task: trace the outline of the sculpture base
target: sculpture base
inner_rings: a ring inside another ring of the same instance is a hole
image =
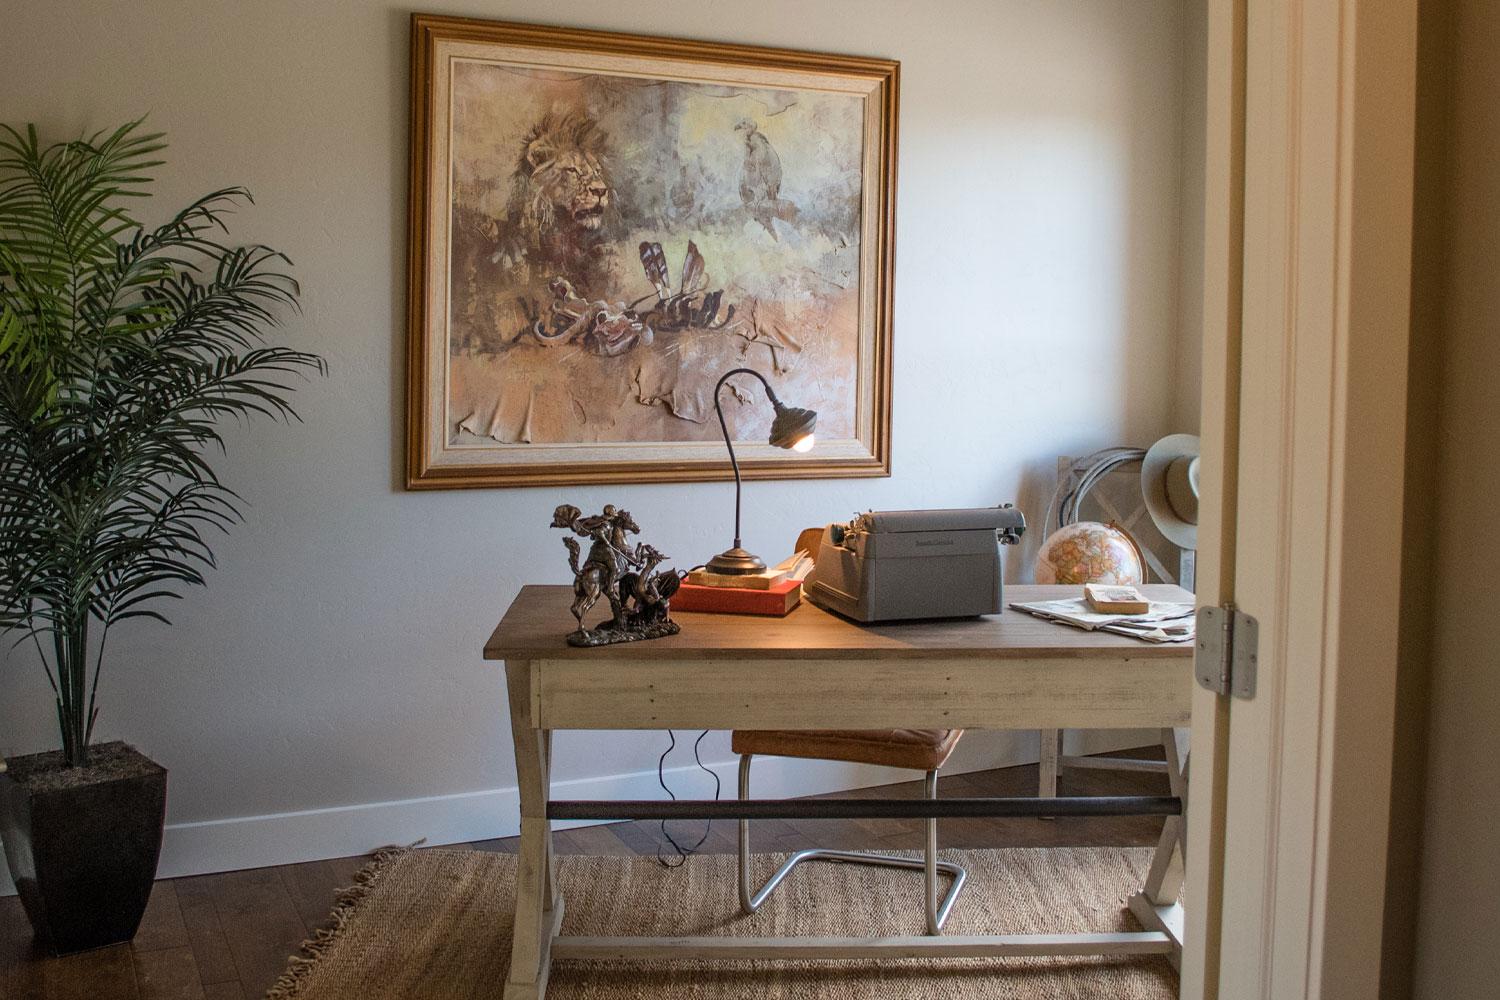
[[[681,626],[670,620],[659,621],[613,627],[607,622],[594,629],[578,629],[567,635],[566,640],[569,645],[577,647],[591,647],[659,638],[678,634]]]

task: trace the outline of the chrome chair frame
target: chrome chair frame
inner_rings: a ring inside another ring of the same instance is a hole
[[[738,878],[741,911],[747,915],[755,913],[775,889],[795,867],[805,861],[823,861],[923,871],[925,876],[925,899],[927,935],[939,935],[967,879],[967,871],[957,863],[937,861],[937,820],[929,817],[926,821],[926,845],[923,858],[917,859],[890,855],[822,849],[807,849],[792,854],[758,891],[752,892],[750,881],[749,820],[738,820]],[[750,774],[754,754],[742,754],[739,767],[738,798],[743,801],[749,798]],[[928,799],[937,799],[937,769],[925,771],[925,794]],[[937,875],[940,871],[952,878],[947,892],[940,903],[937,897]]]

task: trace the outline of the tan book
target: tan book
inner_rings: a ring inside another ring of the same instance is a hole
[[[701,568],[688,572],[685,582],[696,586],[767,590],[789,580],[800,581],[810,572],[813,564],[810,556],[804,552],[798,552],[779,563],[758,573],[748,574],[716,574]]]
[[[696,586],[743,589],[766,590],[788,578],[787,572],[771,568],[758,573],[744,574],[723,574],[713,573],[703,569],[696,569],[689,572],[684,582]]]
[[[1085,596],[1090,607],[1096,612],[1106,614],[1144,614],[1150,612],[1150,603],[1136,588],[1129,586],[1094,584],[1084,584]]]

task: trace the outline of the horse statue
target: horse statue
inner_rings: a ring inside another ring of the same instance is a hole
[[[573,645],[594,645],[675,634],[679,627],[667,617],[668,601],[682,580],[675,571],[656,571],[656,567],[668,557],[642,541],[632,547],[627,536],[641,531],[629,512],[607,504],[599,515],[585,516],[578,507],[564,503],[555,509],[551,525],[592,540],[586,557],[576,537],[563,536],[574,578],[574,596],[570,606],[579,628],[567,639]],[[602,597],[610,601],[611,618],[592,629],[584,628],[583,619]]]

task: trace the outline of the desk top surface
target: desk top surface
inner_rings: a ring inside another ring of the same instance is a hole
[[[500,660],[576,659],[623,660],[789,659],[1056,658],[1110,658],[1126,654],[1134,658],[1191,658],[1193,643],[1155,644],[1107,633],[1089,632],[1036,618],[1008,608],[1002,613],[978,618],[858,625],[804,601],[786,617],[672,612],[682,631],[676,636],[593,648],[570,647],[564,638],[576,625],[569,610],[572,588],[564,585],[531,585],[523,587],[484,647],[484,658]],[[1006,604],[1081,597],[1079,586],[1005,586]],[[1192,594],[1176,586],[1158,584],[1141,588],[1150,600],[1192,602]]]

